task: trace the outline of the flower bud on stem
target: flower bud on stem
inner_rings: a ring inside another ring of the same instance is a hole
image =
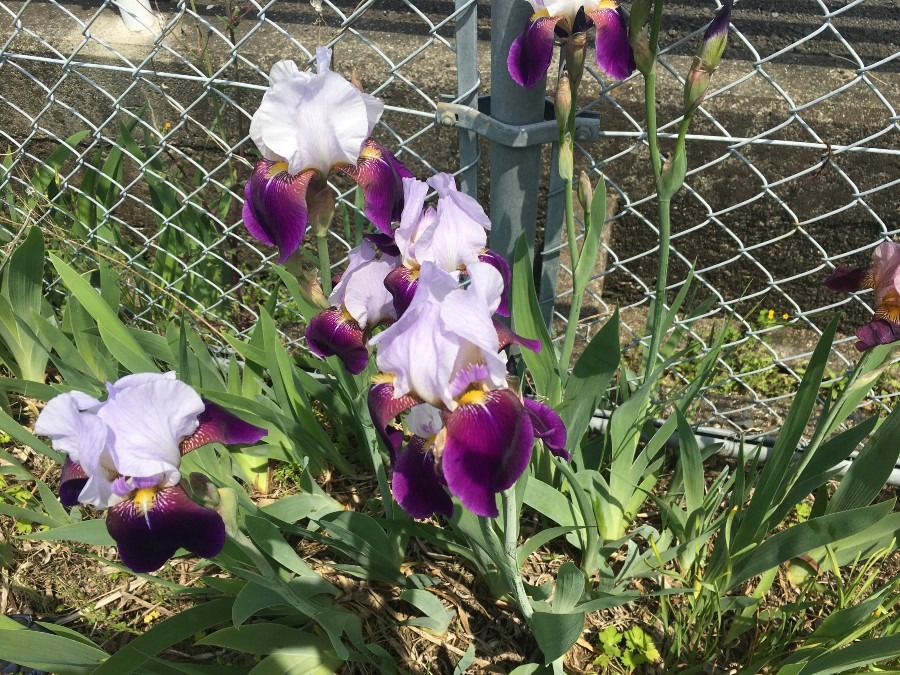
[[[577,90],[582,78],[587,47],[587,34],[582,32],[573,34],[569,36],[565,43],[565,58],[566,68],[573,92]]]
[[[317,274],[303,265],[303,257],[308,254],[305,249],[301,249],[291,256],[284,264],[285,269],[296,278],[300,294],[305,301],[311,305],[315,312],[322,311],[329,308],[330,304],[317,278]]]
[[[709,87],[711,76],[719,64],[726,45],[732,6],[732,0],[725,0],[722,7],[706,31],[701,45],[696,56],[693,61],[685,83],[684,94],[685,116],[691,115],[701,103]]]
[[[577,195],[583,210],[587,212],[590,210],[593,199],[593,189],[588,174],[583,170],[580,175]]]
[[[692,115],[703,100],[708,90],[712,74],[714,70],[710,68],[708,64],[703,61],[698,57],[694,57],[691,67],[685,81],[684,90],[684,113],[686,117]]]
[[[559,80],[555,100],[555,113],[558,130],[561,135],[565,133],[572,107],[572,97],[570,81],[567,70]]]
[[[559,147],[559,174],[570,186],[574,175],[574,154],[572,136],[567,130]]]
[[[645,25],[653,7],[653,0],[636,0],[632,5],[629,21],[628,37],[638,71],[645,75],[653,68],[655,61],[655,50],[651,50],[649,29]]]

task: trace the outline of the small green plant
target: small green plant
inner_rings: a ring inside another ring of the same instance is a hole
[[[600,667],[601,672],[633,672],[645,664],[654,663],[660,660],[660,654],[651,636],[639,626],[634,626],[621,633],[615,626],[609,626],[598,634],[597,649],[601,654],[593,661],[593,665]]]

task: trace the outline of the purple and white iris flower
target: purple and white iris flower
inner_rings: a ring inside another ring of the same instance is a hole
[[[864,351],[880,344],[887,344],[900,340],[900,243],[885,240],[872,253],[872,266],[857,268],[837,267],[824,283],[829,289],[840,292],[854,292],[869,288],[874,289],[875,312],[873,320],[857,329],[856,334],[859,341],[855,345],[858,350]]]
[[[392,293],[397,314],[401,315],[409,305],[415,293],[420,268],[426,263],[431,263],[447,273],[464,272],[475,262],[487,262],[497,269],[503,279],[503,291],[498,312],[508,317],[508,290],[510,279],[510,269],[504,258],[487,248],[487,233],[490,229],[490,220],[476,200],[458,190],[453,176],[441,172],[423,182],[413,178],[403,178],[404,205],[399,224],[394,233],[394,240],[399,251],[402,263],[388,275],[385,284]],[[438,193],[437,208],[424,205],[429,186]]]
[[[383,103],[377,98],[360,91],[344,78],[330,70],[331,50],[320,47],[317,51],[317,73],[301,72],[292,60],[279,61],[270,69],[270,85],[251,121],[250,136],[262,154],[245,188],[244,223],[255,238],[280,250],[279,262],[283,263],[296,252],[303,240],[308,226],[327,224],[333,210],[333,196],[326,182],[330,173],[336,170],[348,175],[360,185],[364,193],[366,216],[383,232],[390,234],[392,221],[399,219],[403,196],[401,179],[412,175],[390,152],[369,138],[383,111]]]
[[[511,45],[508,57],[508,68],[511,78],[523,87],[532,88],[546,72],[551,62],[556,38],[567,41],[576,35],[586,33],[591,26],[596,26],[596,61],[599,68],[609,76],[619,80],[625,80],[635,69],[634,57],[628,40],[626,23],[616,2],[607,0],[528,0],[535,10],[523,33],[516,38]]]
[[[537,401],[526,404],[507,384],[505,358],[497,352],[503,347],[492,317],[499,305],[504,283],[502,275],[488,263],[476,261],[467,266],[467,285],[459,287],[459,272],[450,273],[428,260],[419,269],[418,288],[408,308],[395,323],[369,341],[377,346],[377,362],[380,372],[369,394],[369,406],[375,426],[391,451],[394,461],[393,488],[398,504],[417,519],[437,513],[448,515],[452,512],[451,494],[473,513],[487,517],[497,517],[496,494],[512,486],[528,466],[535,437],[546,440],[551,451],[565,457],[565,429],[556,413]],[[403,433],[391,424],[394,418],[417,405],[406,420],[412,438],[403,446]],[[519,343],[534,349],[540,345],[518,338]]]
[[[256,443],[267,431],[241,420],[215,404],[203,400],[192,387],[175,379],[175,373],[138,373],[107,384],[108,396],[104,402],[78,391],[57,395],[46,404],[35,424],[35,434],[50,437],[54,448],[66,454],[59,497],[65,507],[81,503],[108,510],[107,529],[117,544],[122,562],[133,571],[144,573],[157,570],[181,547],[201,557],[213,557],[221,551],[225,540],[225,526],[219,514],[192,501],[182,484],[179,468],[182,454],[208,443]]]
[[[382,253],[370,239],[363,239],[362,244],[348,253],[349,264],[329,298],[332,307],[318,314],[311,319],[306,330],[306,339],[311,351],[322,358],[337,355],[350,373],[357,374],[363,371],[368,363],[369,356],[366,343],[374,328],[397,318],[392,296],[385,286],[385,277],[400,264],[399,258]]]

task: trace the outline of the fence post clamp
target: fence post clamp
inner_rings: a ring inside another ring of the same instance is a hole
[[[503,123],[491,117],[490,95],[478,96],[478,108],[443,100],[437,104],[436,121],[438,125],[469,130],[489,140],[509,147],[520,148],[556,143],[559,137],[553,100],[545,100],[544,121],[526,125],[512,125]],[[600,114],[596,112],[582,112],[577,115],[575,121],[575,140],[582,143],[595,141],[600,138]]]

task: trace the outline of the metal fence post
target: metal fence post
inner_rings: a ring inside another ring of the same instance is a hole
[[[515,242],[524,230],[532,258],[535,237],[541,150],[540,146],[513,148],[491,141],[490,148],[490,212],[492,227],[490,238],[490,247],[511,261]],[[515,125],[525,125],[543,121],[545,80],[541,80],[534,88],[527,90],[513,81],[508,73],[507,58],[512,41],[524,28],[532,12],[531,6],[523,0],[498,0],[491,3],[491,117],[503,123]]]
[[[477,0],[456,0],[455,5],[456,10],[455,33],[457,73],[457,102],[477,109],[478,90],[480,83],[480,79],[477,66]],[[477,133],[460,128],[459,133],[460,172],[459,176],[460,190],[478,200],[478,169],[479,153]]]

